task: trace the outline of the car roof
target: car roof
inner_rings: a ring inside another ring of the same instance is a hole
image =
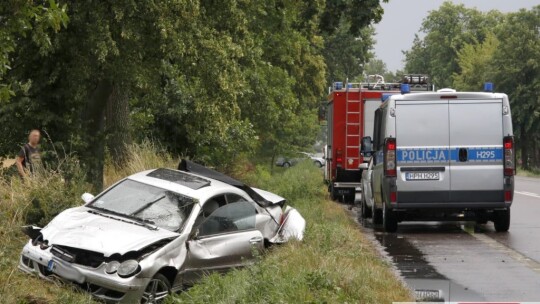
[[[170,169],[158,168],[160,169],[155,169],[139,172],[126,178],[128,179],[136,181],[165,189],[174,192],[182,194],[202,201],[213,195],[226,192],[234,193],[238,194],[241,193],[245,195],[239,188],[214,179],[198,175],[193,173]],[[160,175],[152,174],[162,170],[169,171],[174,174],[185,175],[188,177],[193,177],[201,184],[194,186],[191,184],[158,177]]]

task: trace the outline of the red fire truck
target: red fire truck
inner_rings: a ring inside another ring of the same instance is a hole
[[[349,83],[335,82],[329,90],[326,107],[327,131],[327,144],[324,152],[326,161],[325,170],[325,181],[328,185],[328,190],[332,198],[348,203],[354,202],[355,195],[360,186],[361,172],[359,166],[364,160],[360,152],[360,142],[363,136],[373,136],[374,115],[375,111],[381,104],[387,96],[400,93],[400,87],[402,83],[408,83],[411,89],[416,91],[433,89],[428,83],[428,78],[424,75],[405,75],[401,83],[386,83],[381,75],[369,75],[364,83]]]

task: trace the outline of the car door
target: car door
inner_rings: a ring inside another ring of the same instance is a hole
[[[398,199],[400,203],[449,202],[450,181],[449,128],[449,100],[440,99],[438,100],[396,100],[396,106],[395,115],[396,119],[397,167],[397,179]]]
[[[256,217],[257,211],[250,201],[243,200],[238,200],[220,207],[202,221],[198,227],[193,227],[192,237],[187,243],[188,251],[184,269],[184,284],[191,284],[198,280],[204,274],[216,271],[224,271],[231,268],[245,265],[253,256],[254,252],[261,251],[264,247],[264,241],[262,233],[255,228]]]
[[[503,114],[502,99],[474,99],[470,100],[460,99],[449,100],[451,168],[450,200],[454,202],[495,202],[504,200],[503,191]]]

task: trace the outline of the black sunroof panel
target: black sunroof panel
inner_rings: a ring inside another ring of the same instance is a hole
[[[196,190],[210,185],[210,181],[199,177],[184,173],[184,172],[160,168],[162,169],[157,169],[147,174],[147,176],[164,180],[176,183],[189,188]]]

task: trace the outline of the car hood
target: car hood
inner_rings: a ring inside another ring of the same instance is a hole
[[[107,257],[117,253],[122,255],[127,252],[139,250],[158,241],[168,238],[173,238],[180,235],[177,233],[162,229],[152,230],[145,227],[134,224],[128,219],[123,220],[119,217],[115,217],[108,215],[101,215],[89,212],[91,209],[84,207],[78,207],[65,210],[53,219],[46,227],[41,230],[44,240],[48,241],[49,245],[59,245],[88,250],[102,253]]]

